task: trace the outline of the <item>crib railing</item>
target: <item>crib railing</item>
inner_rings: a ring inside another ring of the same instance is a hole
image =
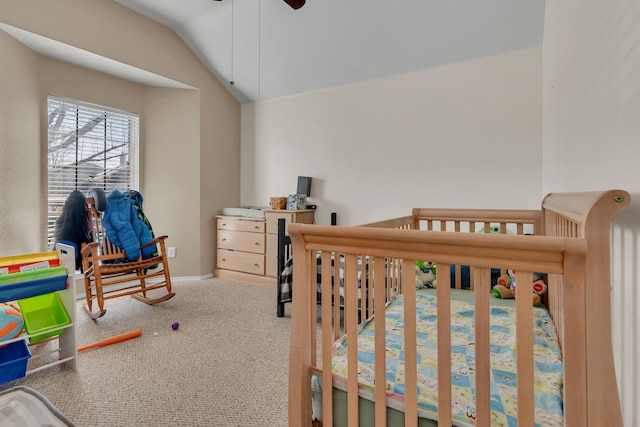
[[[362,225],[364,227],[396,229],[415,229],[431,231],[464,232],[472,233],[479,232],[490,234],[509,234],[526,235],[543,234],[541,210],[505,210],[414,208],[411,215]],[[454,272],[454,280],[453,287],[461,290],[463,281],[462,265],[455,265],[451,267]],[[475,288],[475,276],[471,268],[469,278],[470,290]],[[506,269],[501,271],[501,275],[506,274]],[[443,272],[444,265],[439,269]]]
[[[586,238],[588,246],[587,262],[588,268],[584,291],[586,317],[584,327],[588,332],[586,342],[586,362],[589,375],[584,380],[589,402],[601,402],[596,405],[587,405],[589,425],[622,426],[622,419],[615,370],[611,337],[611,269],[610,224],[622,209],[630,203],[630,196],[628,192],[618,189],[600,192],[552,193],[542,201],[544,234],[565,237]],[[563,307],[567,306],[567,297],[570,302],[572,297],[551,277],[548,288],[549,310],[556,324],[561,344],[571,351],[576,334]]]
[[[381,229],[377,227],[330,227],[293,224],[288,228],[293,241],[296,266],[294,273],[294,294],[289,386],[290,400],[289,421],[292,426],[305,425],[311,417],[310,367],[322,367],[324,426],[333,425],[331,347],[336,338],[344,332],[349,340],[347,391],[349,425],[358,425],[358,403],[359,389],[357,373],[358,288],[358,262],[367,259],[367,296],[375,325],[376,358],[375,389],[376,426],[386,425],[386,401],[384,316],[374,316],[384,312],[384,305],[388,298],[389,260],[395,260],[391,265],[397,268],[392,276],[405,298],[404,316],[405,364],[405,426],[417,426],[416,302],[415,273],[414,268],[401,268],[421,260],[430,260],[447,269],[451,264],[472,266],[476,285],[475,299],[476,357],[476,408],[477,426],[490,425],[489,376],[489,316],[490,268],[495,267],[514,268],[520,281],[526,282],[534,271],[545,271],[559,283],[557,287],[564,295],[563,313],[565,324],[575,330],[565,362],[571,366],[565,374],[565,415],[568,425],[586,425],[584,387],[579,386],[586,378],[585,356],[584,295],[586,244],[585,240],[532,236],[491,236],[475,233],[455,233],[431,231]],[[516,301],[517,338],[518,410],[519,425],[533,425],[533,331],[531,299],[521,298]],[[450,298],[449,274],[438,275],[438,420],[444,425],[451,425],[451,387]],[[332,291],[332,274],[329,262],[322,262],[322,289],[321,332],[318,339],[315,304],[316,262],[315,257],[318,250],[328,259],[345,254],[344,281],[345,304],[342,324],[330,302]]]

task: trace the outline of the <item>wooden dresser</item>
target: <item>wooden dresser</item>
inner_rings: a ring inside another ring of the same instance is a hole
[[[315,210],[265,210],[265,218],[252,218],[220,215],[216,216],[217,243],[215,277],[224,278],[276,288],[277,264],[277,224],[279,218],[284,218],[287,223],[313,223]]]

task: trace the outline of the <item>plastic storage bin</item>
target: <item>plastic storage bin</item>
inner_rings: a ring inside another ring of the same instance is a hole
[[[4,271],[4,274],[21,272],[26,267],[33,264],[37,264],[46,263],[50,267],[60,266],[60,261],[56,251],[51,251],[49,252],[44,252],[27,254],[10,256],[0,257],[0,271]]]
[[[0,347],[0,383],[6,382],[26,376],[27,363],[31,356],[25,340],[19,340]]]
[[[65,266],[59,266],[44,269],[8,274],[4,275],[0,275],[0,302],[18,300],[31,297],[37,295],[66,289],[67,285],[67,275]]]
[[[23,317],[26,331],[28,335],[49,331],[48,333],[29,338],[30,342],[33,343],[58,335],[62,332],[61,328],[71,323],[68,313],[66,311],[58,293],[50,293],[20,300],[18,301]]]

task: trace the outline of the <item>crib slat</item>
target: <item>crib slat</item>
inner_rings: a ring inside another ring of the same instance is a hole
[[[449,274],[441,274],[438,279],[438,285],[436,293],[437,301],[437,346],[438,376],[438,419],[440,424],[445,425],[451,425],[452,421],[451,370],[451,321],[450,290],[451,286]],[[445,271],[450,271],[450,264],[440,264],[437,268],[441,268]]]
[[[332,347],[333,341],[331,331],[332,298],[331,279],[331,253],[323,251],[321,255],[321,267],[322,271],[321,286],[322,334],[322,372],[323,394],[322,402],[323,422],[329,426],[333,425],[332,392]],[[339,323],[333,326],[339,330]]]
[[[489,278],[490,272],[488,268],[475,267],[473,273],[476,283],[476,290],[474,293],[475,317],[476,355],[476,424],[481,426],[486,425],[490,425],[491,420],[490,391],[491,378],[490,371],[489,352],[490,348],[489,339],[489,288],[490,290]]]
[[[366,318],[370,318],[374,311],[373,298],[374,298],[373,285],[372,277],[368,277],[370,275],[363,271],[363,279],[361,280],[365,281],[365,275],[366,277],[367,289],[367,293],[363,297],[363,301],[366,297],[368,302],[367,307],[367,314]],[[367,262],[371,262],[370,267],[373,268],[373,264],[372,263],[373,257],[367,257]],[[363,270],[366,268],[363,264]]]
[[[572,264],[581,261],[570,257],[566,260],[566,271],[570,271],[561,278],[557,278],[556,283],[561,282],[565,294],[562,303],[566,319],[572,319],[572,328],[566,335],[564,343],[565,390],[569,389],[575,392],[565,395],[564,403],[565,417],[565,425],[588,425],[587,419],[593,419],[588,416],[589,406],[583,403],[588,401],[587,380],[587,348],[586,331],[587,327],[586,322],[587,317],[585,309],[586,305],[586,289],[584,285],[585,277],[570,273],[584,271],[579,268],[570,268]],[[615,426],[623,425],[619,420],[611,417],[607,419],[608,425]]]
[[[399,275],[398,260],[389,256],[386,260],[386,264],[388,269],[387,274],[388,281],[387,286],[386,296],[388,301],[394,293],[400,293],[400,283]]]
[[[386,267],[385,270],[384,276],[386,280],[384,285],[385,287],[385,301],[386,301],[389,295],[391,289],[393,285],[392,282],[392,266],[390,258],[384,258],[384,262]],[[382,258],[378,258],[378,262],[381,262]]]
[[[374,271],[373,275],[374,283],[374,302],[375,306],[374,313],[377,313],[374,318],[375,344],[375,384],[377,385],[375,389],[375,427],[383,427],[387,426],[386,415],[386,327],[385,316],[380,314],[385,312],[385,301],[386,303],[384,282],[385,274],[385,262],[384,258],[378,257],[373,260],[373,265]]]
[[[416,308],[416,287],[415,286],[405,286],[403,290],[405,295],[404,304],[404,344],[405,366],[405,427],[417,427],[418,416],[417,413],[417,365]],[[415,268],[403,268],[402,273],[402,283],[415,283]],[[402,259],[403,266],[414,266],[416,260]]]
[[[340,284],[339,280],[334,280],[333,289],[333,326],[334,336],[333,341],[338,340],[341,335],[340,316],[341,312],[340,301]],[[339,262],[340,257],[340,253],[333,253],[333,256],[336,263]],[[331,271],[327,277],[332,277]],[[323,272],[323,277],[327,276]]]
[[[357,335],[358,329],[358,292],[357,281],[358,269],[357,256],[352,254],[346,254],[344,262],[345,299],[344,318],[345,327],[348,341],[347,350],[347,376],[348,380],[347,391],[348,425],[353,426],[359,426],[358,396],[358,359],[357,355],[358,347],[358,339]],[[337,271],[338,267],[338,259],[335,260],[336,265],[334,269]]]
[[[489,295],[490,273],[490,269],[477,267],[473,270],[476,281],[480,285],[474,293],[475,317],[475,337],[476,369],[475,376],[476,398],[476,424],[480,426],[490,425],[490,318]]]
[[[316,290],[317,284],[317,271],[309,271],[311,278],[309,282],[313,287],[310,291],[310,305],[311,309],[309,310],[308,315],[310,318],[310,323],[311,327],[312,337],[317,337],[317,313],[316,309],[318,301],[317,300],[318,295]],[[311,340],[311,346],[312,362],[313,366],[316,366],[317,349],[317,338]],[[314,256],[311,252],[309,255],[312,260],[313,264],[309,265],[316,265],[317,261]]]
[[[528,292],[530,288],[530,284],[533,276],[533,272],[521,271],[516,271],[516,283],[520,286],[519,295],[516,299],[516,330],[517,390],[518,426],[534,426],[534,393],[533,386],[534,382],[533,347],[533,315],[532,300]]]
[[[315,262],[315,255],[310,251],[305,251],[302,245],[293,245],[294,257],[302,262],[298,263],[294,272],[293,287],[303,291],[295,293],[293,297],[295,301],[292,305],[292,319],[297,319],[296,323],[292,324],[291,343],[289,366],[290,375],[300,380],[289,382],[289,425],[302,425],[309,422],[312,415],[310,377],[309,365],[314,365],[315,359],[310,355],[311,342],[316,340],[316,335],[311,334],[312,329],[308,322],[309,318],[308,313],[311,309],[309,305],[310,299],[308,295],[310,283],[316,283],[310,280],[309,269],[311,262]]]
[[[458,265],[455,265],[455,288],[457,289],[461,289],[461,267],[458,263]]]
[[[317,337],[317,325],[314,306],[317,304],[317,297],[315,289],[316,277],[316,272],[308,269],[308,278],[306,283],[313,284],[313,289],[310,289],[309,299],[310,307],[306,313],[309,319],[310,325],[310,331],[312,339],[310,344],[311,356],[311,364],[316,367],[317,363]],[[315,255],[311,252],[304,253],[308,259],[308,266],[315,265],[316,262]]]

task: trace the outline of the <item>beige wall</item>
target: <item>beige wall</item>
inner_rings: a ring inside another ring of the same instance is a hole
[[[2,139],[0,181],[2,200],[10,200],[0,208],[0,254],[11,254],[45,249],[46,187],[46,97],[49,93],[140,113],[141,127],[141,175],[140,190],[145,198],[144,207],[156,233],[169,235],[168,245],[177,247],[177,257],[171,260],[171,272],[174,277],[207,276],[213,272],[215,238],[212,218],[222,207],[239,204],[240,178],[240,106],[174,32],[113,2],[97,0],[26,1],[0,3],[0,22],[181,82],[194,89],[174,89],[145,86],[38,55],[5,33],[0,31],[0,55],[3,59],[0,75],[0,134]]]
[[[45,218],[41,210],[41,174],[42,152],[40,142],[40,131],[41,127],[38,80],[38,56],[0,31],[0,56],[3,60],[0,69],[0,254],[4,255],[42,250],[43,241],[41,225]]]
[[[200,134],[199,130],[200,116],[200,93],[195,90],[153,88],[146,91],[144,114],[141,118],[141,127],[144,131],[146,144],[142,156],[145,166],[140,178],[145,191],[145,211],[149,217],[153,219],[152,225],[156,233],[167,234],[163,230],[171,227],[173,232],[167,241],[169,245],[177,248],[176,259],[180,261],[181,270],[172,267],[171,274],[175,276],[185,276],[179,272],[196,272],[200,262],[198,250],[194,243],[200,241],[201,230],[199,226],[200,206],[199,190],[193,183],[200,183]],[[146,194],[154,194],[158,197],[147,197]],[[149,212],[154,212],[153,217],[149,216]]]
[[[546,2],[544,46],[544,191],[577,191],[618,188],[629,191],[632,196],[631,204],[617,217],[612,228],[612,316],[614,353],[625,426],[640,426],[640,333],[638,316],[640,305],[640,109],[640,1],[592,1],[568,0],[561,2]]]
[[[536,208],[541,201],[542,163],[542,49],[537,47],[354,84],[242,106],[242,204],[268,204],[270,196],[282,196],[295,192],[298,175],[313,177],[311,195],[318,206],[316,222],[330,224],[330,212],[336,211],[339,225],[353,225],[407,214],[416,207]]]

